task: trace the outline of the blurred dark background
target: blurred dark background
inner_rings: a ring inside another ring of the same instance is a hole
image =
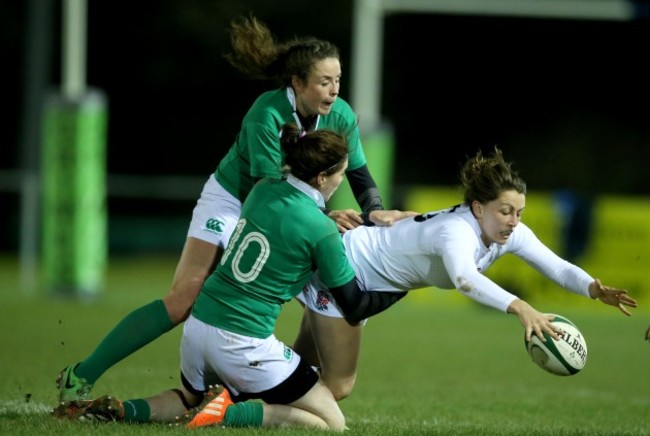
[[[460,164],[479,149],[489,151],[497,144],[521,171],[533,191],[569,188],[587,195],[612,194],[643,196],[650,194],[650,122],[647,50],[650,32],[647,18],[627,22],[466,16],[439,14],[394,14],[385,19],[381,113],[394,127],[396,143],[394,186],[399,189],[413,185],[455,185]],[[349,101],[352,7],[350,0],[335,0],[325,3],[285,0],[280,8],[271,1],[185,1],[160,0],[117,4],[113,2],[88,2],[87,84],[107,93],[109,118],[107,152],[109,180],[109,223],[113,250],[128,250],[139,244],[154,249],[181,248],[189,218],[203,183],[232,143],[242,117],[258,94],[274,85],[246,79],[226,63],[222,56],[230,48],[226,28],[233,17],[251,12],[266,23],[279,40],[299,35],[312,35],[335,42],[341,49],[344,75],[341,96]],[[0,49],[2,53],[3,101],[0,173],[0,251],[14,252],[17,248],[20,204],[15,175],[26,159],[21,150],[27,74],[25,70],[29,2],[0,0]],[[53,10],[47,59],[43,59],[48,89],[55,92],[61,81],[61,1],[43,2]],[[171,189],[136,177],[188,176],[177,196],[164,200],[159,192]],[[117,187],[132,184],[131,196]]]

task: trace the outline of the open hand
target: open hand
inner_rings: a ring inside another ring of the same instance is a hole
[[[617,307],[622,313],[628,316],[632,315],[625,306],[636,308],[637,306],[637,301],[629,296],[626,290],[602,285],[599,279],[595,279],[593,283],[589,287],[589,292],[592,298],[595,298],[606,304]]]

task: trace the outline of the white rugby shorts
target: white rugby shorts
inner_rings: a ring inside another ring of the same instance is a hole
[[[344,318],[340,309],[335,300],[329,291],[328,287],[323,284],[319,277],[318,272],[315,272],[303,288],[302,292],[295,297],[300,301],[310,310],[314,312],[328,317],[337,318]],[[365,326],[369,320],[365,319],[360,324]]]
[[[222,248],[226,247],[230,237],[236,226],[241,214],[242,203],[222,187],[216,180],[213,173],[211,174],[205,184],[195,207],[193,210],[192,219],[188,231],[187,236],[199,239],[215,245]]]
[[[226,386],[234,396],[244,393],[258,393],[274,388],[291,376],[297,368],[301,358],[289,347],[272,335],[265,339],[254,338],[226,331],[205,323],[191,315],[184,324],[181,345],[181,370],[185,378],[196,391],[206,391],[210,386],[218,383]]]

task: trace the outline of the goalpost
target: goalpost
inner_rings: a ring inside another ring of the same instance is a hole
[[[381,118],[382,76],[382,57],[384,37],[384,20],[387,15],[401,13],[417,13],[514,17],[585,20],[626,21],[649,15],[650,7],[634,1],[620,0],[355,0],[353,7],[351,54],[351,105],[359,117],[364,150],[370,169],[383,197],[385,206],[389,209],[399,207],[392,199],[392,181],[395,151],[395,142],[391,122]],[[333,209],[358,209],[349,185],[345,184],[335,194],[328,205]]]
[[[351,103],[353,108],[363,118],[363,124],[367,130],[372,131],[380,125],[381,121],[380,105],[381,101],[382,67],[382,55],[384,35],[383,26],[384,19],[388,14],[405,13],[421,13],[467,15],[529,17],[536,18],[623,21],[628,21],[647,13],[648,6],[642,5],[638,2],[623,0],[355,0],[353,10],[351,57]]]

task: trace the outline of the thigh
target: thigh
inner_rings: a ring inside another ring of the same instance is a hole
[[[223,253],[223,249],[205,241],[194,238],[188,237],[184,246],[181,257],[175,271],[171,288],[163,300],[172,321],[177,324],[186,319],[196,298],[199,293],[204,282],[209,276]]]
[[[309,309],[303,307],[303,315],[301,319],[301,322],[298,333],[293,344],[293,348],[301,357],[303,361],[312,366],[320,367],[320,362],[317,350],[313,339],[312,330],[309,321]]]
[[[209,366],[204,351],[204,346],[211,346],[211,340],[210,336],[212,329],[207,324],[203,323],[190,315],[190,316],[184,324],[180,347],[180,364],[182,384],[186,390],[196,396],[199,396],[207,391],[212,383],[211,377],[214,372]]]
[[[177,265],[173,280],[172,293],[177,292],[182,292],[187,285],[182,286],[179,284],[191,282],[195,285],[191,287],[200,289],[204,281],[213,271],[216,265],[219,261],[224,250],[220,247],[208,242],[191,237],[187,237],[180,259]],[[194,295],[193,301],[196,295]]]
[[[239,218],[241,210],[241,202],[226,191],[216,181],[211,174],[204,186],[200,197],[194,209],[185,244],[178,264],[175,271],[171,288],[164,298],[165,305],[172,321],[177,324],[185,320],[204,282],[213,271],[220,259]]]
[[[304,315],[309,317],[309,325],[311,326],[313,339],[317,350],[320,362],[321,376],[323,382],[332,392],[337,400],[343,399],[349,395],[355,383],[361,342],[362,331],[363,327],[359,325],[351,326],[342,318],[325,316],[310,310],[306,310]]]

